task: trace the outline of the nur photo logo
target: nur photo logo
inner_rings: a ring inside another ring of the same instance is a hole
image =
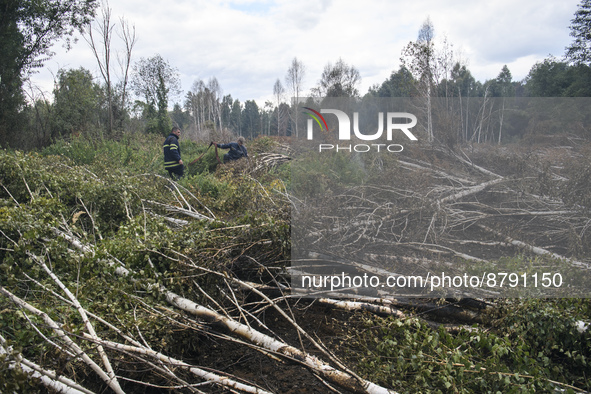
[[[356,144],[352,145],[334,144],[323,143],[319,144],[319,152],[330,150],[355,152],[384,151],[395,153],[403,151],[403,146],[399,144],[379,143],[377,142],[385,140],[390,143],[395,135],[400,134],[405,136],[412,141],[417,141],[416,136],[412,133],[410,129],[417,125],[417,117],[411,113],[405,112],[377,112],[377,130],[373,131],[365,130],[362,131],[360,127],[360,116],[359,112],[353,112],[353,122],[346,112],[338,109],[327,108],[316,110],[309,107],[303,107],[310,112],[304,112],[311,117],[307,121],[307,140],[314,140],[314,121],[322,133],[331,131],[325,118],[322,114],[330,114],[335,116],[337,121],[337,136],[339,141],[351,141],[353,136],[357,139],[363,141],[370,141],[375,143]]]

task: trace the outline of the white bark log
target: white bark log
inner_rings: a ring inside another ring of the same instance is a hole
[[[257,331],[252,328],[195,303],[174,293],[161,288],[165,293],[166,298],[169,303],[186,312],[210,321],[222,324],[233,333],[255,344],[273,352],[301,362],[327,380],[349,390],[359,393],[394,393],[389,390],[368,381],[363,380],[359,381],[347,373],[337,370],[315,357]]]
[[[63,376],[59,376],[53,371],[47,370],[21,356],[15,361],[10,363],[9,368],[15,368],[19,366],[22,370],[33,378],[39,378],[41,383],[48,388],[60,394],[92,394],[94,393],[75,382]],[[0,334],[0,354],[5,354],[9,353],[9,350],[5,348],[5,340]]]
[[[197,212],[195,212],[179,207],[167,204],[160,203],[155,201],[147,200],[141,200],[151,205],[158,206],[163,208],[167,211],[173,213],[178,213],[200,220],[214,221],[216,219],[208,217]]]
[[[228,377],[222,376],[202,369],[165,355],[143,346],[136,346],[126,345],[106,340],[99,340],[98,343],[112,349],[135,353],[148,356],[169,365],[177,367],[185,368],[195,375],[210,382],[226,387],[230,387],[244,392],[258,394],[273,394],[260,388],[259,388],[238,382]],[[96,341],[95,338],[87,336],[91,340]]]
[[[391,394],[395,392],[365,380],[356,378],[345,372],[336,369],[317,358],[283,342],[277,340],[232,319],[203,306],[197,304],[168,290],[160,285],[159,290],[163,293],[170,304],[184,311],[212,322],[220,323],[233,333],[249,341],[270,351],[300,362],[327,380],[340,386],[357,393],[382,394]],[[127,276],[131,271],[119,266],[117,270],[118,275]],[[109,263],[114,266],[114,262]]]
[[[459,192],[446,197],[441,199],[436,202],[438,205],[442,204],[462,198],[469,195],[475,194],[482,191],[491,186],[499,183],[505,180],[503,178],[499,178],[465,189]]]
[[[100,378],[110,386],[113,391],[119,394],[124,394],[118,384],[114,384],[112,378],[104,371],[74,342],[72,340],[60,326],[44,312],[27,303],[1,286],[0,287],[0,292],[6,296],[19,306],[42,318],[45,323],[56,333],[58,338],[64,341],[69,349],[78,357],[79,357],[98,374]]]
[[[566,261],[570,263],[574,266],[586,269],[591,269],[591,264],[575,260],[555,253],[543,248],[528,244],[524,242],[503,234],[495,230],[483,225],[478,225],[479,227],[500,237],[504,238],[506,242],[510,244],[527,250],[535,254],[540,255],[544,255],[552,257],[557,259]]]
[[[443,171],[431,168],[430,167],[426,167],[406,161],[398,160],[398,163],[403,167],[409,169],[432,172],[442,177],[456,182],[462,184],[474,184],[474,182],[470,180],[454,176]]]
[[[487,175],[494,176],[492,177],[499,178],[503,178],[502,176],[492,172],[486,169],[475,164],[471,161],[468,160],[461,157],[458,154],[454,153],[453,154],[458,160],[472,168],[473,168]]]
[[[95,340],[99,339],[93,327],[88,318],[85,310],[75,296],[47,266],[41,259],[31,253],[26,253],[42,267],[51,278],[64,292],[68,297],[80,315],[85,326],[89,333]],[[105,367],[106,372],[111,380],[111,385],[121,392],[123,392],[119,384],[116,376],[113,370],[109,360],[103,348],[99,345],[97,349]]]
[[[364,302],[337,300],[326,298],[320,298],[316,300],[321,303],[333,306],[337,308],[343,309],[351,311],[368,311],[377,314],[384,315],[393,316],[397,318],[404,318],[406,315],[399,310],[389,306],[380,305],[372,304]]]

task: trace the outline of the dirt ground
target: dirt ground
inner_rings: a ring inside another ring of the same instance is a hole
[[[197,365],[207,365],[218,370],[256,383],[261,387],[272,392],[285,394],[316,393],[325,393],[333,391],[305,367],[295,362],[286,361],[278,362],[255,350],[227,341],[208,338],[203,344],[198,358]],[[354,313],[336,310],[316,303],[304,302],[297,305],[292,305],[291,309],[296,320],[306,332],[326,344],[339,355],[339,347],[332,346],[346,341],[347,326],[355,323]],[[301,349],[302,342],[307,352],[325,360],[327,359],[304,338],[301,342],[296,331],[291,324],[282,317],[274,309],[269,309],[258,318],[275,333],[280,333],[282,339],[292,345]],[[338,392],[349,393],[349,392],[338,387]],[[228,392],[222,389],[207,392]],[[352,370],[356,366],[349,366]],[[341,352],[340,356],[345,355]]]

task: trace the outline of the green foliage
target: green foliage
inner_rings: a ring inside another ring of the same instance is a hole
[[[242,120],[241,130],[241,134],[249,138],[253,138],[255,136],[260,133],[260,115],[258,107],[255,100],[247,100],[244,104],[244,108],[242,112],[241,120]]]
[[[164,136],[168,135],[172,126],[172,121],[168,114],[168,101],[170,92],[177,93],[180,89],[180,83],[178,74],[178,70],[174,68],[158,54],[148,59],[142,58],[134,65],[134,72],[130,82],[130,86],[136,95],[145,99],[145,107],[144,116],[148,123],[147,132],[152,133],[159,134]]]
[[[162,137],[138,136],[119,141],[91,140],[81,137],[59,142],[38,153],[0,151],[0,274],[3,286],[47,313],[67,330],[80,336],[85,330],[78,312],[54,295],[63,293],[31,255],[43,260],[86,308],[115,324],[125,332],[134,333],[141,329],[142,337],[156,349],[180,357],[193,357],[200,352],[201,341],[194,331],[185,327],[171,327],[158,308],[164,301],[156,287],[146,292],[146,284],[159,283],[194,300],[209,303],[199,288],[216,297],[224,277],[217,275],[205,275],[203,269],[227,272],[248,267],[256,273],[261,267],[257,264],[277,266],[289,259],[289,206],[276,189],[279,183],[271,173],[259,181],[250,177],[239,167],[224,166],[215,173],[205,172],[186,176],[175,185],[183,194],[183,198],[175,191],[162,166]],[[39,332],[48,338],[54,335],[36,316],[25,317],[6,297],[0,296],[0,333],[17,345],[24,356],[52,369],[72,371],[89,388],[99,392],[104,387],[85,366],[75,360],[69,359],[40,337]],[[36,383],[18,370],[4,369],[0,379],[1,390],[35,391]],[[182,226],[172,225],[166,218],[172,216],[161,204],[184,206],[185,202],[203,214],[218,218],[213,222],[177,215],[187,223]],[[116,370],[120,369],[133,378],[146,379],[144,371],[124,358],[113,357],[112,361]],[[84,253],[75,250],[67,240],[57,235],[58,230],[70,233],[93,250]],[[182,140],[184,154],[192,156],[204,151],[206,147]],[[120,340],[107,327],[95,321],[95,327],[102,337]],[[134,272],[132,277],[120,277],[113,272],[119,263]],[[93,345],[81,340],[86,351],[93,352]],[[7,358],[2,358],[0,367],[6,366]],[[38,332],[30,325],[36,323]]]
[[[581,64],[588,64],[591,60],[591,43],[589,39],[589,30],[591,27],[591,1],[587,0],[582,0],[577,11],[575,12],[575,16],[570,27],[571,31],[570,35],[576,40],[568,47],[566,49],[566,53],[565,55],[571,62]]]
[[[91,144],[89,140],[78,137],[73,137],[70,142],[62,139],[42,150],[42,154],[47,155],[57,155],[66,157],[71,160],[73,165],[87,165],[94,162],[96,153],[96,148]]]
[[[298,185],[292,192],[298,196],[321,196],[330,191],[357,185],[365,184],[370,178],[375,181],[383,176],[387,176],[389,171],[396,171],[395,157],[383,157],[370,153],[338,152],[331,150],[320,155],[314,154],[302,154],[291,164],[293,185]]]
[[[50,292],[62,293],[30,254],[44,260],[84,306],[128,333],[142,332],[142,338],[156,350],[187,359],[196,358],[203,350],[203,338],[185,326],[171,326],[167,318],[172,316],[158,290],[146,284],[160,284],[195,301],[209,303],[200,288],[223,304],[225,280],[240,271],[243,278],[261,281],[272,281],[266,269],[283,267],[290,259],[290,205],[284,196],[290,176],[303,177],[304,173],[289,175],[289,165],[256,177],[248,174],[252,164],[245,160],[192,172],[174,184],[165,175],[162,164],[161,137],[140,135],[112,141],[75,138],[68,142],[61,141],[37,153],[0,151],[0,274],[2,286],[27,299],[73,334],[80,335],[86,330],[77,312]],[[402,392],[529,392],[562,389],[569,385],[590,391],[586,377],[591,373],[588,362],[591,353],[589,333],[579,333],[573,323],[577,320],[591,320],[591,308],[586,300],[514,301],[503,303],[498,314],[489,316],[488,326],[465,328],[454,334],[412,318],[405,320],[366,318],[364,330],[349,333],[353,339],[345,344],[360,375]],[[51,369],[72,372],[77,379],[96,392],[105,386],[92,378],[92,371],[62,354],[38,335],[54,335],[36,316],[26,316],[5,297],[0,297],[0,333],[15,345],[14,351]],[[369,181],[373,183],[396,175],[396,161],[368,155],[326,155],[316,159],[306,158],[300,163],[310,175],[297,181],[313,196]],[[7,369],[8,356],[0,360],[0,390],[35,391],[36,383],[17,369]],[[160,382],[127,357],[111,357],[115,370],[130,378],[146,379],[155,384]],[[193,209],[207,216],[215,216],[215,221],[199,220],[167,211],[161,204]],[[94,249],[81,254],[55,230],[69,232]],[[183,156],[191,159],[204,152],[207,146],[181,140]],[[269,151],[275,145],[271,138],[260,138],[249,145],[253,152]],[[120,340],[118,335],[100,323],[94,322],[102,338]],[[121,264],[135,273],[130,277],[119,277],[113,270]],[[81,341],[88,352],[94,351],[94,345]],[[185,220],[184,224],[171,224],[170,219]],[[204,157],[214,160],[212,148]]]
[[[193,175],[207,173],[214,173],[219,163],[218,162],[215,155],[215,146],[209,146],[211,147],[196,144],[181,140],[181,150],[183,153],[183,157],[188,158],[183,160],[187,163],[185,168],[188,174],[189,175]],[[198,161],[193,164],[189,164],[194,160],[203,155]]]
[[[531,97],[589,97],[591,94],[589,87],[589,81],[591,77],[591,68],[585,64],[569,65],[568,63],[559,61],[551,57],[535,64],[530,71],[525,81],[526,94]]]
[[[75,70],[59,70],[57,75],[58,83],[54,91],[54,113],[52,117],[52,138],[56,139],[61,136],[68,136],[72,134],[78,134],[98,126],[98,122],[100,90],[99,86],[93,82],[93,78],[90,72],[82,68]]]
[[[359,97],[358,85],[362,79],[358,69],[353,66],[349,66],[341,57],[335,64],[327,63],[324,68],[320,79],[317,86],[312,89],[313,95],[317,97]]]
[[[64,157],[70,160],[70,165],[93,165],[104,170],[108,170],[137,172],[158,172],[163,170],[162,157],[162,136],[134,135],[124,136],[121,141],[116,141],[104,139],[91,139],[84,136],[74,137],[69,140],[59,140],[50,146],[43,149],[40,153],[46,156],[55,155]]]
[[[416,95],[415,83],[416,83],[411,73],[402,65],[397,72],[392,72],[389,78],[380,85],[370,89],[370,94],[379,97],[411,97],[413,94]]]
[[[189,189],[205,199],[205,201],[210,201],[214,203],[228,193],[228,191],[231,187],[229,183],[218,179],[215,175],[206,172],[206,173],[194,175],[190,175],[180,181],[182,184],[187,186]]]
[[[32,69],[40,67],[52,55],[51,46],[60,39],[72,36],[75,30],[80,30],[90,21],[97,4],[96,0],[71,0],[55,1],[9,0],[2,3],[2,17],[0,21],[0,74],[3,78],[0,82],[0,144],[6,146],[7,142],[18,142],[9,134],[19,126],[20,110],[24,104],[24,98],[22,92],[22,85],[25,75]]]
[[[24,372],[18,363],[20,352],[12,350],[5,354],[0,354],[0,392],[7,393],[39,393],[42,387],[39,383],[37,378],[32,378],[28,373]]]
[[[277,146],[277,142],[273,138],[266,136],[259,136],[248,144],[249,153],[253,154],[267,152],[271,152]]]
[[[591,345],[589,333],[578,333],[573,315],[589,317],[589,305],[583,300],[544,300],[514,301],[508,300],[494,318],[492,331],[481,329],[477,326],[461,329],[457,334],[450,334],[441,326],[435,329],[415,318],[408,318],[403,320],[374,318],[366,320],[366,329],[360,333],[354,333],[355,339],[349,349],[363,355],[358,367],[359,371],[374,381],[393,388],[400,392],[442,393],[507,392],[515,393],[559,390],[572,386],[589,391],[589,381],[585,378],[591,371],[588,361],[591,354]]]

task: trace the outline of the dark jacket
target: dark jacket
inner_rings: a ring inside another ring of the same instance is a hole
[[[182,165],[178,163],[181,159],[181,152],[177,136],[171,133],[166,139],[163,144],[164,158],[164,166],[167,170],[175,168]]]
[[[224,155],[224,161],[237,160],[243,157],[248,157],[246,147],[235,142],[231,142],[226,144],[218,144],[217,147],[221,149],[230,149],[228,153]]]

